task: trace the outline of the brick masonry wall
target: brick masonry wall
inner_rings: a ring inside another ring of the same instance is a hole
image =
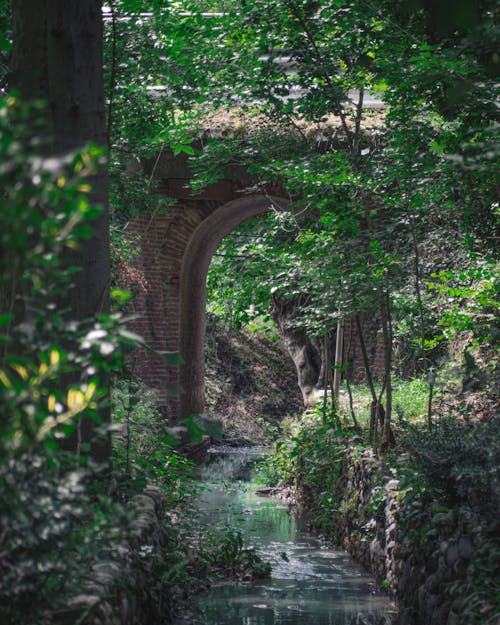
[[[250,180],[241,176],[226,179],[205,189],[203,193],[193,196],[187,187],[189,179],[180,177],[186,170],[186,165],[170,158],[169,162],[159,163],[156,170],[161,177],[157,191],[178,201],[164,214],[143,213],[129,221],[127,231],[131,238],[139,241],[140,253],[134,262],[147,281],[148,289],[137,293],[130,305],[130,313],[134,318],[129,323],[130,329],[143,337],[146,344],[158,351],[178,351],[180,342],[180,283],[182,262],[187,245],[200,224],[219,207],[234,199],[242,198],[241,191],[249,185]],[[156,391],[160,409],[168,422],[173,423],[178,419],[180,412],[180,374],[179,367],[168,366],[162,357],[146,350],[137,350],[132,357],[134,369],[146,385]],[[345,354],[349,361],[353,380],[362,379],[364,375],[360,349],[353,323],[346,322]],[[365,320],[364,324],[367,329],[365,339],[370,358],[380,376],[383,371],[383,350],[376,322]],[[168,171],[173,171],[176,176],[168,177]]]
[[[140,253],[136,261],[137,268],[143,273],[148,285],[147,291],[138,293],[131,303],[131,314],[136,317],[129,324],[131,330],[142,336],[147,345],[158,351],[177,351],[179,347],[179,293],[181,264],[185,248],[192,234],[204,217],[204,208],[180,204],[171,208],[166,215],[153,216],[149,213],[145,213],[130,221],[127,230],[131,236],[140,240]],[[174,392],[179,383],[178,367],[167,366],[161,357],[145,350],[139,350],[134,355],[135,371],[147,385],[157,391],[160,408],[168,420],[174,420],[178,410],[178,397]]]

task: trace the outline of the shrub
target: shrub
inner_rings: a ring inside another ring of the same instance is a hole
[[[263,476],[270,485],[280,484],[297,487],[307,504],[310,522],[325,529],[331,528],[334,524],[334,513],[340,504],[339,494],[336,487],[345,460],[345,432],[338,428],[338,418],[334,413],[324,421],[320,406],[305,417],[295,432],[287,439],[277,444],[275,450],[264,462],[262,466]]]
[[[0,224],[0,402],[0,620],[5,625],[40,623],[65,603],[66,598],[81,591],[86,565],[103,551],[109,552],[126,521],[119,506],[114,506],[94,488],[94,496],[89,495],[88,483],[97,483],[100,469],[87,456],[89,445],[77,444],[77,454],[62,453],[61,444],[71,433],[79,434],[85,417],[85,427],[95,423],[99,432],[99,411],[106,393],[106,380],[110,371],[121,366],[122,358],[119,341],[131,342],[119,316],[100,316],[97,321],[75,322],[61,305],[75,269],[63,265],[61,260],[65,252],[93,233],[87,222],[100,212],[87,201],[90,188],[83,177],[95,173],[100,151],[91,148],[85,153],[50,159],[42,158],[44,131],[40,104],[22,105],[15,96],[0,98],[0,181],[1,197]],[[105,426],[100,433],[106,438]]]
[[[91,500],[85,486],[85,472],[79,468],[67,469],[57,465],[45,455],[38,453],[27,453],[0,465],[0,480],[2,495],[0,503],[0,607],[1,622],[5,625],[36,625],[40,619],[65,607],[68,598],[82,591],[90,565],[97,557],[118,558],[115,548],[128,523],[128,519],[121,509],[102,496]]]
[[[183,504],[189,496],[196,492],[196,485],[193,471],[194,463],[177,452],[174,447],[179,441],[165,431],[155,401],[155,397],[153,393],[144,389],[138,381],[119,380],[115,382],[112,394],[113,402],[112,422],[115,430],[113,450],[113,464],[115,477],[118,481],[122,495],[126,497],[143,489],[151,481],[162,488],[168,508]]]
[[[488,422],[477,422],[466,425],[451,419],[443,419],[430,432],[417,429],[411,430],[404,435],[403,443],[411,454],[419,470],[430,483],[440,488],[451,503],[466,502],[473,506],[479,506],[494,513],[499,500],[500,455],[499,430],[500,419],[496,418]]]

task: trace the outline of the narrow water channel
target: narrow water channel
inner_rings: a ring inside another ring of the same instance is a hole
[[[200,611],[199,623],[205,625],[349,625],[369,623],[383,624],[393,607],[387,597],[377,591],[375,583],[345,551],[328,547],[321,538],[308,532],[302,520],[288,510],[288,506],[276,500],[255,495],[259,485],[255,482],[252,468],[262,451],[255,449],[212,450],[216,458],[206,469],[204,477],[207,486],[200,503],[203,513],[211,524],[226,525],[240,530],[247,544],[257,547],[262,558],[272,563],[272,575],[270,579],[217,586],[199,599],[198,607]]]

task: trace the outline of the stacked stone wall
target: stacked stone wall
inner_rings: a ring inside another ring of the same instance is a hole
[[[426,504],[418,496],[406,498],[406,487],[401,480],[384,474],[382,465],[369,450],[353,451],[347,457],[338,486],[343,495],[338,517],[338,535],[343,546],[376,577],[378,581],[398,602],[400,609],[398,625],[459,625],[461,612],[464,608],[461,587],[472,559],[483,543],[485,521],[476,512],[464,505],[450,509],[436,501]]]
[[[161,608],[161,601],[158,597],[158,605],[152,605],[149,589],[152,583],[152,568],[157,557],[164,551],[168,538],[168,531],[162,513],[162,498],[161,491],[151,485],[141,494],[134,497],[130,503],[131,512],[136,514],[126,540],[119,545],[112,558],[96,561],[86,577],[86,582],[79,593],[69,600],[65,609],[56,613],[51,621],[56,625],[72,625],[77,622],[81,625],[135,625],[160,621],[158,612]],[[164,606],[165,612],[168,606]]]

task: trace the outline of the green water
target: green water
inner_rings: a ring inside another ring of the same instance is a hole
[[[205,479],[210,488],[205,491],[200,505],[209,523],[228,525],[241,531],[247,544],[257,547],[262,558],[273,565],[271,579],[217,586],[200,598],[198,606],[201,613],[199,624],[210,625],[355,625],[390,622],[384,617],[394,608],[388,598],[377,591],[374,580],[343,550],[329,548],[321,538],[308,532],[299,518],[289,511],[287,506],[272,499],[257,496],[255,492],[259,485],[253,482],[248,470],[251,456],[242,449],[220,455],[216,462],[210,464],[206,472]]]

